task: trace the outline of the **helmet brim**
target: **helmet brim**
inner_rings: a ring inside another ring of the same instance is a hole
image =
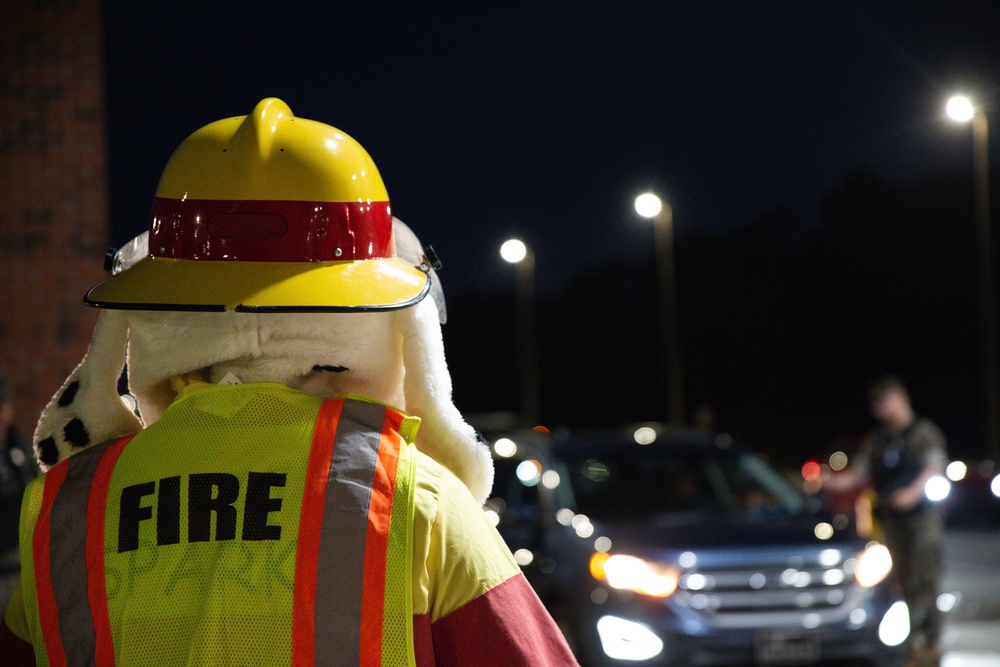
[[[328,312],[394,310],[411,306],[420,301],[430,290],[430,278],[425,272],[399,257],[352,261],[314,262],[256,262],[192,260],[147,257],[119,274],[114,275],[92,288],[83,299],[88,305],[102,308],[141,310],[274,312]]]

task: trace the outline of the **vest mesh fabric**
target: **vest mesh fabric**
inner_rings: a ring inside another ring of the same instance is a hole
[[[413,524],[415,455],[412,447],[401,446],[396,478],[397,483],[391,518],[387,549],[385,584],[385,611],[383,619],[382,663],[386,665],[401,666],[412,665],[414,660],[412,649],[414,644],[412,619],[413,615],[411,589],[412,555],[412,531],[407,528]]]
[[[135,665],[288,665],[291,658],[291,628],[296,538],[309,446],[321,400],[305,394],[250,385],[195,392],[175,403],[161,420],[135,438],[119,458],[108,494],[105,545],[108,607],[116,653]],[[143,504],[153,508],[153,518],[139,522],[139,548],[119,554],[120,498],[125,487],[154,481],[161,493],[167,479],[180,477],[179,544],[158,544],[158,496],[143,498]],[[270,488],[269,496],[281,499],[281,511],[268,514],[267,524],[281,527],[279,540],[242,540],[249,473],[285,474],[284,486]],[[239,484],[238,495],[224,518],[220,512],[210,513],[209,542],[191,542],[190,523],[188,496],[216,498],[232,492],[232,479],[214,476],[233,475]]]
[[[280,385],[256,384],[200,390],[178,400],[158,422],[135,437],[120,453],[109,480],[104,517],[104,566],[107,609],[116,665],[289,665],[292,660],[292,628],[297,539],[311,447],[322,400]],[[411,570],[414,454],[411,442],[418,420],[397,415],[398,433],[389,434],[402,440],[385,557],[385,614],[383,618],[382,665],[413,665]],[[37,583],[31,549],[22,549],[25,608],[39,666],[49,665],[35,591]],[[22,544],[31,544],[45,489],[45,476],[28,488],[21,528]],[[74,655],[69,662],[73,664],[87,657]],[[323,572],[335,582],[336,572]]]
[[[38,517],[41,508],[46,476],[42,476],[30,484],[23,498],[20,528],[20,550],[21,582],[26,619],[31,636],[37,638],[35,645],[36,667],[49,667],[49,662],[42,638],[42,631],[39,621],[38,600],[34,592],[36,588],[35,570],[33,550],[26,545],[32,545],[36,517]]]

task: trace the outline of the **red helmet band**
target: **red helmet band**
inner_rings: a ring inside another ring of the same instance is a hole
[[[154,257],[217,261],[262,261],[285,262],[359,260],[391,257],[395,255],[390,204],[386,201],[362,203],[267,200],[182,200],[157,197],[154,201],[149,242],[150,255]]]

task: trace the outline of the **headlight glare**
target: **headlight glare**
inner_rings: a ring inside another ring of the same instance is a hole
[[[892,560],[888,549],[883,545],[872,541],[858,557],[858,564],[854,574],[856,579],[861,586],[869,588],[878,584],[886,578],[892,569]]]
[[[597,552],[590,559],[590,570],[595,579],[606,581],[608,585],[615,589],[633,591],[641,594],[659,598],[668,597],[676,591],[680,576],[680,570],[674,565],[645,560],[637,557],[619,554],[609,555],[605,553]]]
[[[910,626],[908,608],[904,602],[898,600],[889,609],[880,623],[878,631],[880,640],[887,646],[897,646],[903,643],[908,637],[910,633]]]
[[[649,660],[663,652],[664,643],[651,628],[645,624],[613,616],[604,616],[599,619],[597,623],[598,634],[605,654],[613,659],[633,662]]]

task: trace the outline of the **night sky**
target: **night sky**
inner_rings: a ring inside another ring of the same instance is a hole
[[[183,137],[211,120],[248,113],[261,97],[280,96],[297,115],[338,126],[365,146],[382,172],[394,209],[442,257],[452,319],[445,329],[459,407],[471,411],[516,408],[516,366],[512,352],[513,272],[496,254],[501,241],[515,234],[533,246],[537,259],[543,419],[566,424],[652,418],[661,401],[655,334],[652,232],[631,208],[634,195],[653,188],[674,206],[683,346],[691,405],[710,401],[719,411],[720,424],[765,449],[821,451],[835,435],[865,427],[863,388],[873,375],[890,369],[907,377],[919,406],[943,425],[958,449],[976,451],[981,420],[971,237],[971,140],[969,130],[942,120],[943,100],[956,89],[995,105],[1000,87],[1000,5],[990,2],[767,2],[341,3],[146,3],[109,1],[104,9],[113,242],[118,245],[145,228],[159,172]],[[873,293],[929,311],[919,322],[888,312],[889,325],[873,325],[885,310],[865,296]],[[953,282],[895,283],[884,275],[920,275],[954,262]],[[937,207],[947,212],[915,226],[927,234],[912,239],[905,222]],[[854,260],[888,266],[887,273],[837,273]],[[573,360],[560,340],[581,339],[577,351],[601,357]],[[587,402],[613,393],[622,400]]]

